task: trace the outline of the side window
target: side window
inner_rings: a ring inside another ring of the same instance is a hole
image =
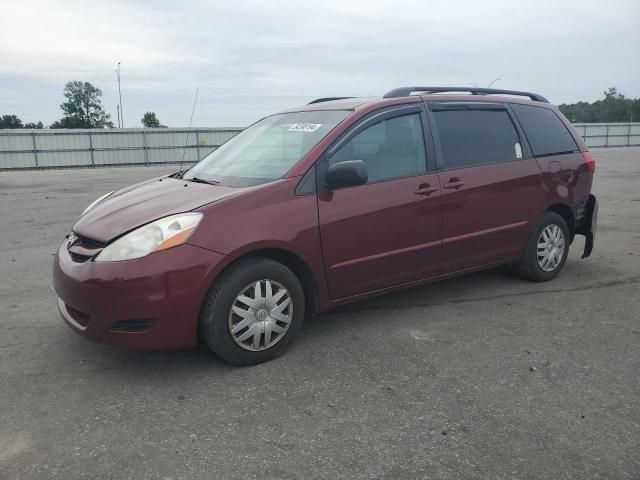
[[[373,182],[418,175],[426,173],[426,160],[421,121],[419,114],[412,114],[381,121],[367,128],[355,136],[330,158],[330,164],[348,160],[363,160],[367,167],[369,182]]]
[[[565,125],[552,110],[546,108],[519,104],[510,104],[523,128],[526,136],[530,144],[532,151],[535,156],[549,155],[574,152],[579,150],[578,146]]]
[[[447,169],[514,161],[522,158],[522,151],[518,134],[506,110],[452,110],[433,111],[437,128],[444,163],[443,167]]]

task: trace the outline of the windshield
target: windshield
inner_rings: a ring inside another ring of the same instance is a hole
[[[351,112],[344,110],[329,110],[327,111],[309,111],[280,114],[267,117],[254,124],[237,135],[207,156],[185,173],[183,179],[216,183],[223,185],[240,187],[257,185],[281,178],[310,150]]]

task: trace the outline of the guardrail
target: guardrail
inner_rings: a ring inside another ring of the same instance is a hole
[[[30,129],[0,130],[0,169],[31,169],[110,166],[119,165],[144,165],[168,163],[194,163],[221,145],[242,130],[241,128],[200,128],[194,129],[135,128],[131,129]]]
[[[123,165],[146,165],[168,163],[194,163],[240,132],[243,128],[199,128],[195,129],[133,128],[129,129],[29,129],[0,130],[0,170],[93,167]],[[640,123],[579,123],[573,125],[589,147],[640,146]]]

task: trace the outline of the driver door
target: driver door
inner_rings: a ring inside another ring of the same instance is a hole
[[[437,174],[427,166],[427,150],[425,145],[426,115],[420,106],[404,106],[378,113],[358,124],[326,154],[324,169],[320,168],[320,185],[323,185],[323,172],[330,164],[347,160],[362,160],[367,167],[368,179],[367,184],[330,191],[321,188],[318,197],[319,222],[326,273],[332,298],[340,299],[416,281],[439,274],[442,228],[441,191]]]

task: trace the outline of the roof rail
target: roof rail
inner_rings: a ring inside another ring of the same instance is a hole
[[[539,94],[527,92],[508,90],[487,88],[467,87],[400,87],[386,93],[383,98],[392,98],[409,96],[412,92],[432,93],[455,92],[467,92],[473,95],[487,95],[502,94],[528,97],[532,100],[540,102],[549,103],[547,99]]]
[[[337,100],[349,99],[355,97],[325,97],[323,98],[319,98],[312,101],[308,103],[308,105],[325,102]]]

